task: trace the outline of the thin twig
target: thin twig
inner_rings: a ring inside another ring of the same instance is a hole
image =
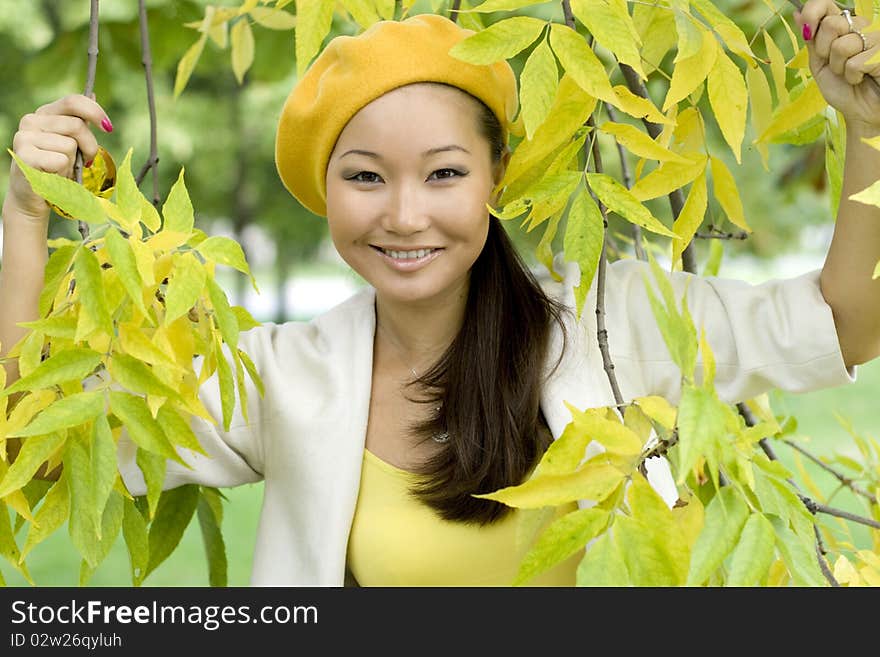
[[[599,206],[603,220],[603,242],[596,273],[597,285],[596,317],[597,321],[597,338],[603,361],[604,370],[609,381],[618,411],[622,414],[625,404],[614,370],[614,366],[608,345],[608,334],[605,324],[605,278],[607,258],[607,210],[590,189],[591,195]],[[588,153],[587,162],[592,155],[593,169],[598,173],[602,173],[603,169],[598,140],[594,138],[589,146],[585,142],[584,149]],[[561,0],[566,23],[569,28],[575,29],[574,17],[570,7],[569,0]],[[595,120],[592,114],[586,122],[595,135]]]
[[[91,0],[90,11],[88,54],[88,67],[84,95],[90,97],[93,92],[96,73],[98,50],[99,4],[99,0]],[[74,166],[74,173],[76,182],[82,184],[83,155],[81,151],[77,149]],[[80,219],[78,223],[78,229],[84,241],[88,238],[89,232],[88,224]]]
[[[781,441],[805,456],[814,463],[833,476],[840,482],[855,493],[864,497],[873,502],[874,496],[869,492],[856,485],[853,480],[839,473],[818,458],[807,451],[792,441],[786,439]]]
[[[153,196],[153,203],[157,208],[160,202],[158,182],[158,153],[157,130],[158,123],[157,119],[152,74],[152,62],[148,24],[145,0],[139,0],[139,22],[142,57],[142,62],[145,72],[146,86],[150,120],[150,150],[149,157],[136,178],[136,183],[139,187],[148,171],[152,170]]]

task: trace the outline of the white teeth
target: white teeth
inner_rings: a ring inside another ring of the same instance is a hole
[[[395,259],[417,259],[425,256],[434,251],[436,249],[424,249],[408,251],[399,251],[384,249],[383,247],[382,252]]]

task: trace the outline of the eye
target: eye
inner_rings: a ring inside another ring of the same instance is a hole
[[[434,172],[434,174],[441,173],[448,173],[453,175],[444,175],[438,177],[441,179],[446,179],[454,177],[458,177],[467,175],[466,173],[450,168],[443,168],[445,169],[440,169]]]
[[[373,172],[367,171],[362,171],[347,179],[357,182],[362,182],[367,183],[374,181],[367,179],[366,180],[360,177],[362,176],[374,176],[378,177],[378,175]]]

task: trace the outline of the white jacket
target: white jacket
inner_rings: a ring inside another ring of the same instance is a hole
[[[268,323],[240,334],[240,346],[252,357],[266,388],[262,399],[248,378],[249,424],[237,408],[229,431],[224,431],[216,374],[204,383],[199,397],[218,422],[216,426],[195,417],[192,426],[210,458],[183,449],[180,453],[193,469],[168,460],[165,488],[191,483],[223,488],[264,480],[264,494],[251,577],[251,586],[344,586],[347,542],[358,494],[370,396],[375,318],[373,288],[364,287],[349,299],[308,322]],[[741,281],[696,277],[680,272],[669,274],[680,300],[688,279],[688,305],[698,329],[703,325],[716,361],[716,389],[723,400],[738,402],[775,388],[791,392],[809,391],[856,381],[856,368],[845,369],[831,312],[819,289],[817,270],[798,277],[752,285]],[[681,377],[657,328],[645,290],[644,275],[654,285],[647,263],[624,259],[608,266],[606,285],[606,325],[614,371],[625,399],[654,394],[678,403]],[[581,409],[615,404],[596,339],[595,279],[579,324],[570,324],[570,343],[561,365],[542,392],[542,409],[555,439],[572,419],[565,401]],[[124,433],[119,444],[119,468],[132,494],[145,494],[143,477],[135,464],[135,447]],[[653,468],[652,483],[670,504],[674,497],[667,469]],[[577,264],[567,266],[562,298],[573,307],[571,283],[578,280]],[[554,362],[561,343],[557,328],[549,362]]]

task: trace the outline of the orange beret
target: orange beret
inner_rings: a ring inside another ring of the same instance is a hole
[[[278,125],[275,146],[275,162],[280,177],[287,190],[304,206],[317,215],[326,217],[326,173],[330,155],[342,130],[350,119],[363,107],[390,90],[415,82],[442,82],[462,89],[483,101],[493,112],[501,123],[506,141],[518,107],[517,81],[513,70],[505,60],[488,65],[474,65],[448,55],[452,47],[475,32],[437,14],[417,14],[400,21],[385,20],[377,22],[357,36],[340,35],[332,39],[297,82],[284,103]]]

